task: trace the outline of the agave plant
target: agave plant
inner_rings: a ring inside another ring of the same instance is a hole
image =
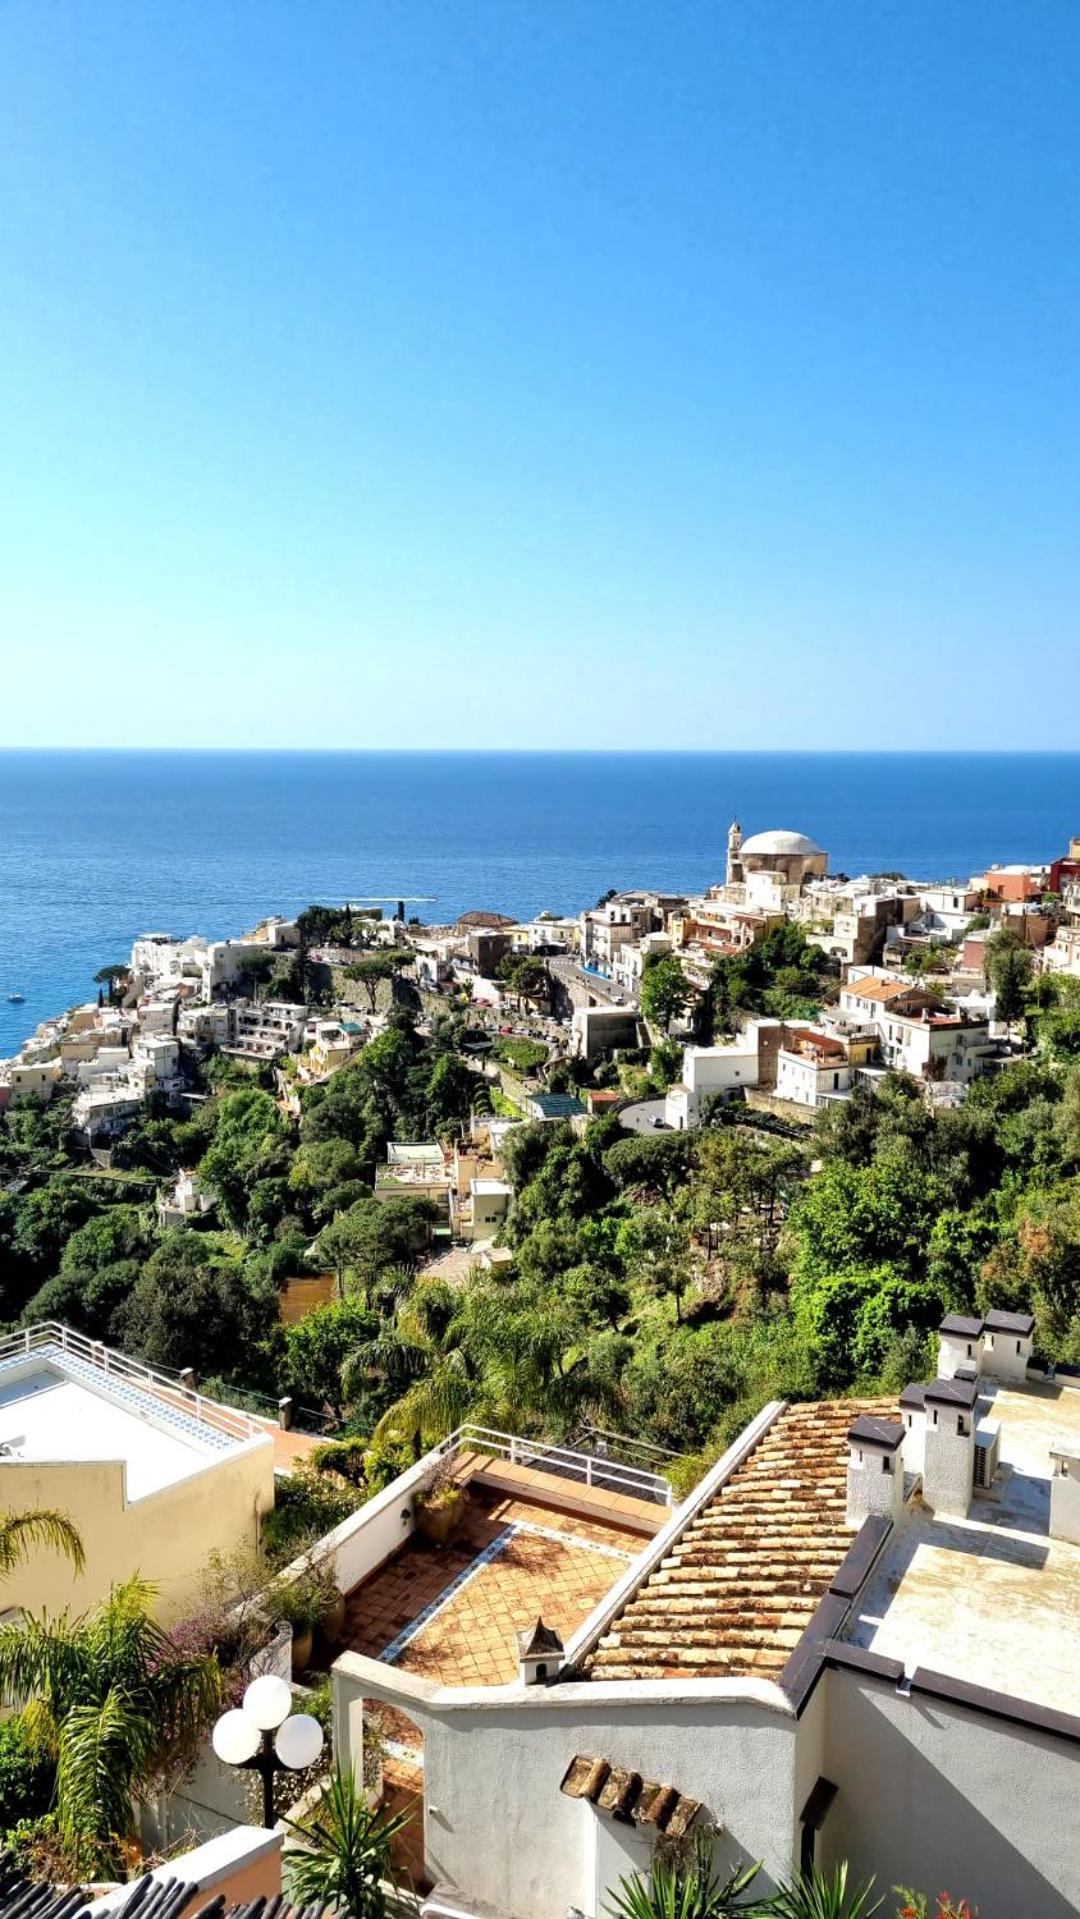
[[[713,1879],[711,1866],[712,1840],[698,1848],[689,1860],[655,1858],[648,1874],[637,1874],[623,1878],[608,1910],[614,1919],[726,1919],[732,1914],[761,1913],[768,1909],[759,1902],[744,1900],[742,1896],[758,1874],[759,1864],[733,1870],[724,1881]]]
[[[874,1877],[859,1886],[848,1887],[849,1868],[846,1860],[838,1864],[831,1876],[814,1867],[785,1883],[769,1902],[766,1909],[772,1919],[870,1919],[883,1908],[883,1897],[874,1897]]]
[[[381,1919],[394,1908],[392,1896],[396,1883],[392,1853],[393,1843],[412,1818],[411,1808],[394,1815],[373,1806],[349,1767],[331,1772],[325,1793],[314,1812],[301,1822],[286,1821],[294,1838],[286,1857],[290,1899],[299,1908],[323,1905],[352,1919]]]

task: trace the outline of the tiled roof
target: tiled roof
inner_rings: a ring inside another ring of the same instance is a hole
[[[886,1003],[894,999],[921,996],[920,990],[910,983],[869,977],[845,983],[844,990],[862,999]]]
[[[639,1825],[652,1825],[671,1839],[683,1838],[701,1809],[701,1802],[680,1793],[675,1787],[646,1781],[636,1771],[612,1765],[604,1759],[587,1754],[577,1754],[571,1762],[562,1780],[560,1790],[568,1796],[583,1799],[625,1820],[631,1819]]]
[[[583,1664],[584,1675],[600,1680],[777,1677],[855,1537],[846,1524],[847,1434],[859,1415],[895,1416],[895,1400],[812,1402],[784,1408],[723,1486],[689,1522],[654,1571],[641,1584]]]

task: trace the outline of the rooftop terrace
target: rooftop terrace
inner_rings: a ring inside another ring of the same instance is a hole
[[[400,1550],[348,1594],[345,1629],[335,1652],[353,1650],[446,1686],[503,1685],[517,1677],[516,1632],[534,1625],[538,1615],[566,1641],[641,1551],[645,1536],[614,1519],[602,1494],[596,1497],[596,1517],[565,1509],[556,1480],[545,1497],[523,1470],[519,1497],[512,1488],[473,1482],[461,1531],[446,1547],[436,1547],[415,1531]]]
[[[197,1473],[213,1461],[268,1435],[267,1427],[247,1415],[219,1404],[68,1329],[48,1323],[0,1340],[0,1460],[26,1463],[120,1461],[125,1465],[127,1498],[134,1501]]]
[[[1080,1447],[1080,1389],[1029,1379],[1025,1386],[1007,1387],[985,1377],[979,1383],[978,1418],[1000,1422],[1002,1474],[992,1497],[976,1494],[967,1517],[936,1515],[918,1501],[911,1502],[904,1525],[892,1536],[845,1634],[854,1644],[903,1662],[908,1674],[918,1665],[1063,1711],[1080,1714],[1080,1546],[1049,1535],[1052,1446]]]

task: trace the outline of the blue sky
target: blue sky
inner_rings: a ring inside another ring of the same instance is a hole
[[[183,7],[114,0],[5,0],[0,23],[0,743],[34,745],[866,747],[1075,746],[1080,586],[1080,9],[1074,0],[903,0],[902,4],[729,0],[189,0]]]

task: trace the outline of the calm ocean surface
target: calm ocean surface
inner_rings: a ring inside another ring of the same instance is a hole
[[[197,753],[0,753],[0,1058],[11,1052],[42,1018],[92,994],[92,973],[105,962],[127,958],[134,934],[153,929],[221,936],[239,933],[267,911],[295,912],[308,903],[377,894],[435,896],[410,910],[434,922],[480,906],[522,914],[578,910],[611,886],[645,885],[694,890],[722,879],[728,823],[737,814],[747,833],[770,827],[802,829],[828,850],[833,871],[901,870],[915,877],[966,876],[991,860],[1050,859],[1080,827],[1080,755],[1048,755]],[[26,993],[24,1006],[6,1003],[12,989]]]

